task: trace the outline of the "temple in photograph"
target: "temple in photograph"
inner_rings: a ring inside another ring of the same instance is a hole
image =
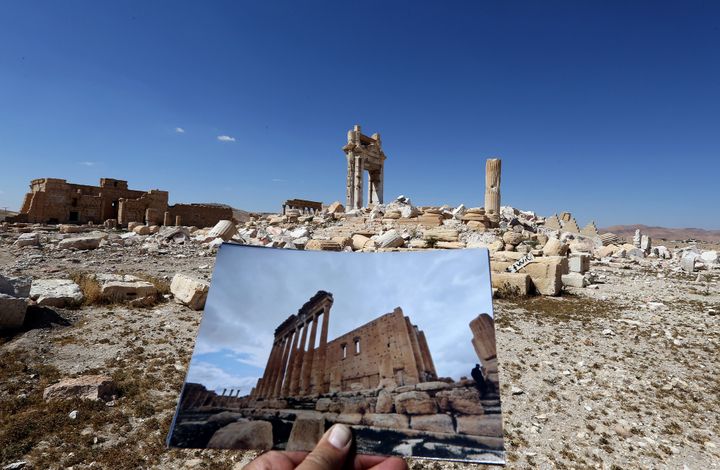
[[[258,382],[252,393],[252,399],[264,399],[293,396],[303,396],[343,391],[369,389],[387,385],[409,385],[436,380],[437,375],[424,333],[404,315],[402,309],[398,308],[328,342],[328,329],[333,297],[329,292],[319,291],[294,314],[290,316],[277,327],[272,347],[263,376]]]

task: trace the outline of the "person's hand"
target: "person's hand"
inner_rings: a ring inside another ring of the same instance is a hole
[[[339,470],[343,468],[351,468],[355,470],[408,470],[406,462],[402,458],[362,455],[356,455],[351,465],[346,464],[352,441],[352,435],[350,430],[346,425],[336,424],[325,433],[312,452],[289,452],[271,451],[261,455],[244,468],[244,470]]]

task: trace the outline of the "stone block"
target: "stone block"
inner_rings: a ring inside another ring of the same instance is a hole
[[[331,241],[338,243],[343,249],[347,247],[352,247],[353,244],[352,239],[353,238],[341,236],[336,236],[331,238]]]
[[[457,242],[459,238],[459,232],[454,229],[442,227],[426,230],[423,233],[423,239],[428,240],[434,240],[448,242]]]
[[[407,414],[431,414],[437,412],[437,405],[434,399],[430,397],[428,393],[420,391],[408,391],[396,395],[394,400],[396,409],[398,413]]]
[[[207,445],[208,448],[231,449],[243,449],[270,450],[273,445],[273,436],[271,422],[257,420],[256,421],[238,422],[233,423],[221,428],[214,433]]]
[[[429,382],[422,382],[415,385],[416,390],[421,391],[435,391],[446,390],[450,388],[450,386],[448,383],[440,381],[431,381]]]
[[[334,418],[334,422],[352,425],[357,425],[361,424],[363,415],[359,413],[340,413]]]
[[[15,242],[14,245],[18,247],[33,246],[39,246],[40,242],[39,239],[39,235],[36,233],[22,233]]]
[[[410,427],[415,430],[444,433],[454,433],[454,428],[452,419],[449,415],[443,414],[432,414],[428,415],[416,415],[411,417],[410,423]]]
[[[394,404],[392,394],[384,390],[379,392],[376,403],[375,409],[376,413],[392,413],[394,410]]]
[[[35,280],[32,284],[30,291],[30,298],[34,300],[40,305],[62,308],[68,306],[72,306],[80,304],[83,300],[84,296],[79,286],[73,281],[69,279],[47,279],[43,280]]]
[[[0,293],[0,330],[7,329],[13,329],[22,327],[25,317],[27,306],[27,300],[23,298],[18,298],[8,295]]]
[[[449,412],[474,415],[480,415],[485,413],[484,409],[482,405],[479,392],[473,387],[459,388],[447,391],[439,392],[436,396],[440,410],[444,412]]]
[[[377,248],[392,248],[401,247],[404,245],[405,241],[397,230],[392,229],[377,237],[376,237],[375,241]]]
[[[135,233],[139,235],[148,235],[151,233],[150,228],[149,226],[145,225],[137,225],[131,230]]]
[[[0,274],[0,294],[4,294],[9,296],[21,298],[28,298],[30,294],[32,279],[28,277],[6,277]]]
[[[531,291],[531,280],[529,275],[524,273],[493,272],[491,275],[492,287],[496,289],[499,297],[505,297],[528,296]]]
[[[58,247],[61,249],[88,250],[97,249],[100,245],[101,241],[108,237],[106,234],[99,234],[90,234],[82,236],[63,239],[59,242]]]
[[[209,284],[204,281],[196,279],[188,275],[182,273],[178,273],[172,278],[170,289],[176,300],[186,305],[194,310],[200,310],[204,308],[205,303],[209,289]]]
[[[362,250],[370,239],[370,238],[361,234],[354,234],[352,237],[352,246],[354,250]]]
[[[502,237],[504,243],[507,244],[516,246],[522,242],[524,238],[522,234],[512,231],[506,231]]]
[[[345,207],[339,201],[335,201],[337,202],[334,202],[328,206],[327,210],[329,214],[344,213],[345,211]]]
[[[470,434],[474,436],[483,436],[500,437],[503,435],[502,430],[502,414],[496,414],[479,416],[457,416],[457,431],[461,434]]]
[[[374,427],[394,429],[409,429],[409,417],[403,414],[389,413],[377,414],[367,414],[363,416],[363,424]]]
[[[341,245],[335,241],[330,240],[326,240],[310,239],[305,245],[305,250],[314,251],[341,251],[342,249]]]
[[[544,256],[564,256],[567,254],[569,247],[565,243],[554,237],[550,237],[547,241],[542,249]]]
[[[77,233],[81,232],[81,227],[77,225],[73,225],[61,224],[59,227],[59,233],[65,234],[70,233]]]
[[[311,451],[322,437],[325,431],[325,418],[307,418],[299,417],[294,421],[290,435],[286,447],[286,451]]]
[[[92,400],[102,400],[107,401],[111,400],[116,392],[116,387],[111,377],[103,375],[88,375],[75,378],[67,379],[61,381],[46,388],[43,393],[43,397],[46,401],[58,399],[69,399],[76,398]]]
[[[237,233],[237,229],[235,225],[232,221],[228,220],[219,220],[215,225],[208,233],[208,238],[222,238],[224,242],[229,240]]]
[[[436,249],[437,248],[442,249],[461,249],[465,248],[465,243],[461,242],[450,242],[440,241],[435,244]]]
[[[558,256],[545,256],[536,258],[530,263],[519,270],[522,273],[527,273],[530,277],[535,288],[542,295],[556,296],[560,294],[562,286],[562,275],[567,273],[567,258]]]
[[[563,285],[568,286],[566,287],[583,288],[590,284],[589,283],[583,274],[576,272],[572,272],[568,274],[562,275],[562,279]]]
[[[157,294],[157,289],[152,283],[145,281],[133,281],[129,282],[117,281],[109,281],[101,285],[101,293],[103,297],[114,302],[128,302],[135,301],[139,299],[152,298]]]
[[[588,271],[590,267],[590,254],[572,254],[568,259],[568,268],[570,272],[580,273],[584,273]]]

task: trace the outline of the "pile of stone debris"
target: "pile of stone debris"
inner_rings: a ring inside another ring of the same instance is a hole
[[[290,249],[336,251],[373,252],[440,249],[487,248],[491,256],[492,283],[496,295],[560,295],[564,288],[594,287],[601,280],[590,271],[590,262],[631,264],[644,262],[663,263],[670,270],[690,272],[720,268],[718,252],[689,247],[672,251],[664,246],[653,246],[651,238],[637,231],[632,243],[625,243],[613,234],[600,234],[592,222],[581,229],[569,212],[545,218],[504,205],[498,213],[488,213],[482,208],[439,206],[416,207],[406,196],[400,196],[390,203],[346,211],[341,203],[336,202],[313,214],[289,208],[284,214],[254,214],[244,223],[224,219],[211,228],[147,225],[132,222],[125,231],[106,227],[69,225],[51,226],[4,223],[0,225],[0,243],[11,243],[19,249],[29,247],[46,251],[135,250],[147,254],[175,256],[210,256],[224,242]],[[14,281],[16,287],[0,289],[0,302],[19,304],[16,299],[31,298],[40,303],[57,302],[70,304],[82,302],[82,293],[74,282],[66,280],[36,280],[30,292],[24,292],[30,284]],[[98,280],[103,294],[140,305],[148,295],[156,295],[151,284],[141,279],[111,275]],[[196,292],[207,291],[206,283],[188,278],[187,297],[194,300]],[[173,294],[177,297],[182,282],[173,279]],[[188,300],[195,309],[205,301]]]

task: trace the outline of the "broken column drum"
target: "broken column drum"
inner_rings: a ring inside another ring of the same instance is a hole
[[[484,206],[487,215],[497,215],[500,211],[500,193],[501,171],[501,159],[488,159],[486,162],[486,173],[485,206]]]
[[[347,159],[346,204],[347,209],[358,209],[363,207],[363,181],[364,171],[368,171],[368,206],[383,203],[384,163],[386,157],[381,147],[381,140],[378,133],[368,136],[362,133],[359,125],[355,125],[353,129],[348,132],[348,142],[343,148]]]

